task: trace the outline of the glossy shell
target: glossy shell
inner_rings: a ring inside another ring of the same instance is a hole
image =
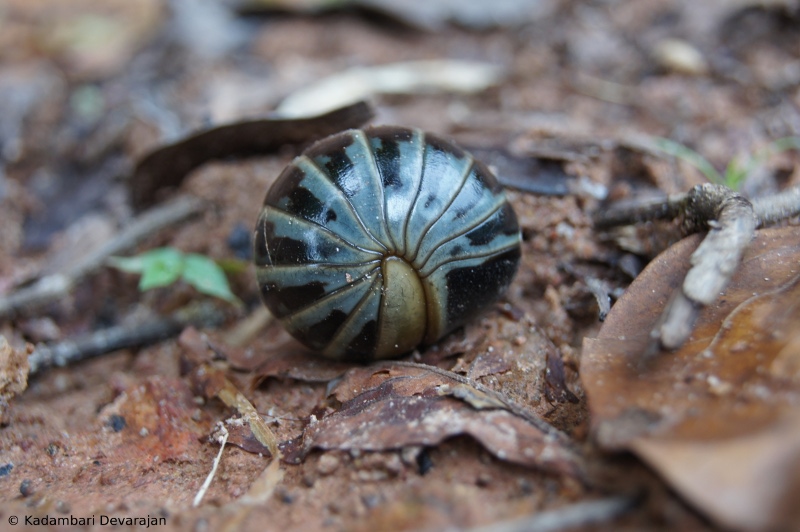
[[[520,260],[520,234],[516,217],[495,177],[468,153],[437,136],[412,129],[388,126],[361,130],[350,130],[322,139],[296,158],[282,173],[267,194],[256,228],[254,242],[258,282],[266,305],[295,338],[327,357],[360,360],[394,357],[441,338],[495,302],[511,282]]]

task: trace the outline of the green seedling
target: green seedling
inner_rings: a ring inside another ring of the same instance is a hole
[[[238,305],[242,302],[232,293],[223,269],[212,259],[204,255],[192,253],[184,253],[172,247],[164,247],[150,250],[134,257],[110,257],[109,264],[113,267],[129,273],[140,274],[139,290],[144,291],[159,287],[169,286],[179,280],[186,282],[202,293]]]
[[[698,169],[706,178],[709,182],[726,186],[734,190],[738,190],[746,178],[754,172],[756,168],[764,163],[770,157],[778,153],[792,149],[800,151],[800,137],[785,137],[772,142],[765,148],[754,154],[747,154],[743,156],[736,156],[730,160],[723,175],[718,171],[711,163],[700,154],[684,145],[665,138],[656,138],[654,146],[658,150],[682,160]]]

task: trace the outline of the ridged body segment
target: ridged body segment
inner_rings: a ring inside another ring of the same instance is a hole
[[[266,305],[297,339],[328,357],[365,360],[398,356],[423,343],[432,343],[462,324],[496,300],[510,284],[520,259],[520,236],[516,217],[498,182],[484,166],[454,144],[417,130],[390,126],[346,131],[319,141],[292,162],[279,177],[268,193],[255,230],[255,258],[258,282]]]

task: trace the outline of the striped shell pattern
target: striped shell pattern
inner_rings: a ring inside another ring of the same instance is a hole
[[[421,344],[433,343],[495,302],[513,279],[520,257],[520,235],[517,219],[500,185],[488,169],[465,151],[436,136],[418,130],[392,126],[342,132],[315,143],[285,169],[268,192],[256,227],[254,242],[258,282],[266,305],[297,340],[328,357],[364,361],[401,355]]]

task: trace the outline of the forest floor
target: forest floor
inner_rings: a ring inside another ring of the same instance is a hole
[[[798,529],[800,478],[800,336],[796,333],[800,234],[796,220],[758,233],[725,295],[702,313],[688,347],[640,365],[642,343],[687,269],[699,236],[682,240],[676,223],[648,223],[622,230],[598,230],[592,217],[616,202],[684,193],[707,179],[689,148],[717,169],[746,169],[738,191],[750,199],[800,185],[800,154],[775,141],[800,138],[800,7],[794,1],[564,0],[286,2],[126,0],[5,0],[0,14],[0,306],[44,278],[69,284],[0,315],[0,524],[67,517],[100,531],[112,517],[165,530],[371,530],[516,529],[562,530],[608,528],[623,530]],[[522,228],[523,256],[519,272],[501,302],[461,330],[396,362],[362,365],[327,361],[305,352],[263,309],[250,257],[252,231],[268,188],[288,162],[322,132],[367,123],[412,126],[453,139],[486,163],[506,186]],[[201,294],[184,281],[140,293],[137,276],[88,259],[153,211],[184,212],[116,248],[113,254],[131,256],[164,246],[211,257],[224,267],[239,305]],[[27,367],[27,353],[43,346],[66,346],[109,329],[142,336],[155,327],[153,338],[63,367]],[[370,109],[318,123],[250,121],[316,115],[365,98]],[[268,443],[240,415],[251,403],[280,444],[281,461],[272,461]],[[198,504],[192,503],[215,464],[223,434],[226,440],[214,477]],[[238,410],[223,402],[232,389],[239,390]],[[658,139],[687,149],[677,158]],[[607,320],[601,322],[604,300],[614,303]],[[206,131],[212,140],[205,145],[192,135]]]

